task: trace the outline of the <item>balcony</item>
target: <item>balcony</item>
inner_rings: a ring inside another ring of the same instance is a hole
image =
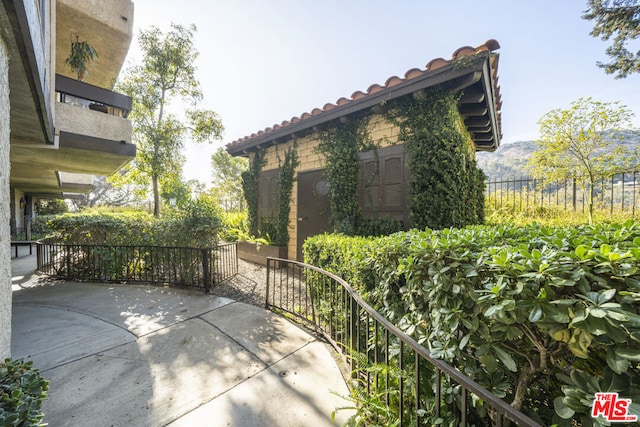
[[[13,186],[17,186],[32,194],[59,194],[65,192],[90,192],[93,187],[87,183],[85,175],[111,175],[135,157],[137,148],[131,143],[132,127],[131,123],[127,118],[133,102],[130,97],[60,75],[56,75],[55,138],[53,145],[42,146],[14,145],[11,150],[11,181]]]
[[[131,123],[127,118],[133,102],[130,97],[60,75],[56,75],[56,130],[62,138],[63,133],[81,135],[88,137],[113,141],[120,143],[131,143],[132,128]],[[65,146],[61,139],[60,146]]]

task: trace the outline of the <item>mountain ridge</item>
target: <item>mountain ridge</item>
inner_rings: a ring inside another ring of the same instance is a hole
[[[495,152],[477,152],[476,156],[478,167],[484,171],[489,181],[526,177],[530,176],[527,166],[528,159],[531,157],[538,147],[537,141],[520,141],[509,143],[501,144]],[[631,146],[632,149],[640,150],[640,133],[637,131],[622,131],[623,137],[621,143],[622,145]]]

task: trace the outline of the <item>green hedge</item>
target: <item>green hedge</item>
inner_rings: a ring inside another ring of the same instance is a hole
[[[135,245],[202,247],[215,246],[219,240],[219,234],[222,224],[218,210],[207,200],[197,200],[189,203],[181,210],[167,212],[158,219],[147,213],[141,212],[111,213],[83,214],[68,214],[53,216],[39,216],[34,219],[34,228],[39,234],[54,237],[58,242],[80,244]]]
[[[32,362],[26,362],[19,360],[6,359],[0,363],[0,426],[18,426],[22,427],[47,425],[42,422],[44,415],[41,410],[42,403],[45,399],[49,384],[40,374],[38,370],[32,367]]]
[[[305,244],[305,261],[337,273],[362,292],[370,303],[402,329],[428,348],[433,356],[446,360],[496,394],[544,424],[570,425],[574,422],[591,425],[590,409],[594,394],[599,391],[616,391],[633,402],[631,410],[640,415],[640,224],[628,223],[567,228],[532,225],[520,228],[509,225],[468,227],[464,229],[412,231],[371,239],[324,235],[309,239]]]

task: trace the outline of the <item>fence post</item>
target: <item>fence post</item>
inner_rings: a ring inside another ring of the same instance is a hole
[[[615,177],[616,176],[612,175],[611,180],[611,198],[610,213],[613,214],[614,196],[614,181]]]
[[[211,280],[209,260],[210,253],[211,249],[205,248],[201,250],[202,254],[203,274],[203,279],[205,290],[208,293],[211,287]]]
[[[574,212],[576,211],[577,203],[577,198],[576,200],[577,194],[577,185],[576,178],[574,178],[572,179],[573,195],[573,208]]]
[[[621,211],[624,212],[625,204],[625,174],[626,173],[622,172],[621,187]]]
[[[265,303],[265,308],[269,310],[269,302],[270,288],[271,282],[270,284],[271,270],[271,261],[272,261],[268,256],[266,260],[267,266],[267,278],[266,282]],[[236,260],[237,262],[237,258],[236,256]]]
[[[357,343],[357,329],[358,315],[357,317],[358,306],[353,296],[349,295],[350,303],[350,311],[349,315],[350,323],[350,339],[349,341],[351,354],[351,370],[353,377],[357,376],[356,369],[358,368],[356,360],[353,354],[359,350]]]

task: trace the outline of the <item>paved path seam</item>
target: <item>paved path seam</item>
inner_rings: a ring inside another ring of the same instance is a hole
[[[81,314],[114,326],[127,332],[134,336],[135,338],[139,338],[136,334],[125,327],[116,323],[96,316],[96,315],[79,310],[69,308],[50,305],[30,303],[18,303],[13,303],[13,306],[21,306],[40,307],[44,308],[71,312]]]

